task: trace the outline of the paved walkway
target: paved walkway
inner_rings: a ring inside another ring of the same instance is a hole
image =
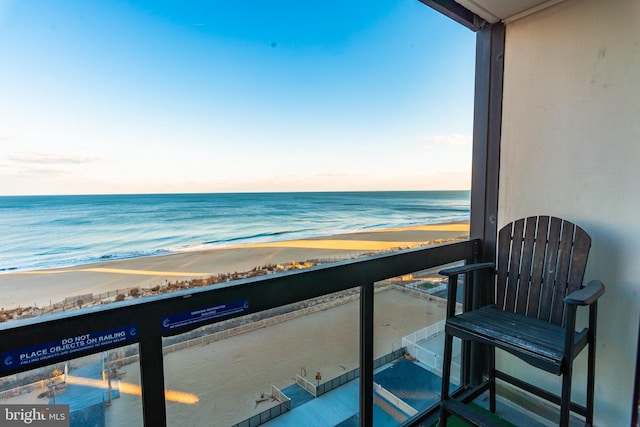
[[[297,427],[301,426],[310,427],[318,427],[335,426],[356,414],[359,407],[359,378],[350,382],[304,404],[282,415],[275,418],[263,426],[268,427]]]
[[[286,388],[283,392],[292,399],[292,410],[268,422],[265,427],[297,427],[302,425],[312,427],[338,426],[343,427],[357,426],[359,410],[359,379],[356,379],[317,398],[309,398],[310,394],[297,385]],[[425,409],[439,400],[440,378],[429,371],[410,361],[404,360],[398,363],[382,368],[375,374],[374,381],[399,397],[416,409],[421,410]],[[374,427],[396,426],[400,423],[375,404],[374,409]],[[294,396],[289,396],[287,391],[295,391]],[[298,394],[300,390],[308,396]]]
[[[292,410],[296,408],[305,404],[314,399],[314,396],[298,384],[294,384],[281,390],[285,395],[291,399],[291,408]]]

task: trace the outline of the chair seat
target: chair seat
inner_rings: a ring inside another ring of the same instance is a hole
[[[565,328],[528,316],[500,310],[491,305],[454,316],[447,320],[445,329],[447,334],[492,345],[515,355],[530,364],[551,373],[558,375],[562,374],[565,363],[564,356]],[[587,343],[587,329],[575,334],[574,358]]]

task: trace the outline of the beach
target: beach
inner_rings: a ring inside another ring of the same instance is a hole
[[[323,382],[359,366],[359,304],[357,299],[345,299],[342,304],[218,341],[168,353],[165,357],[165,387],[192,402],[168,399],[167,407],[169,425],[203,425],[226,426],[239,422],[276,404],[268,400],[258,402],[264,394],[270,397],[272,384],[279,388],[284,388],[294,383],[298,373],[315,383],[315,372],[322,372]],[[24,272],[11,272],[0,275],[0,296],[3,307],[43,305],[76,295],[136,287],[150,287],[169,281],[206,277],[220,273],[248,271],[257,266],[311,260],[340,260],[384,251],[439,243],[468,236],[468,221],[451,223],[405,227],[296,240],[254,244],[78,266],[71,268]],[[386,355],[401,347],[402,337],[444,319],[444,301],[432,296],[419,296],[399,286],[390,286],[376,293],[374,347],[375,357]],[[141,425],[140,376],[138,362],[122,367],[126,373],[120,385],[121,396],[113,401],[106,414],[109,425]]]
[[[325,382],[359,366],[359,304],[357,300],[325,310],[202,346],[198,346],[170,353],[165,356],[165,385],[167,389],[196,396],[199,402],[191,404],[172,401],[167,402],[168,425],[225,427],[237,423],[274,405],[271,401],[257,404],[262,394],[271,395],[271,384],[281,389],[294,384],[296,375],[303,373],[315,384],[315,373],[320,372]],[[374,313],[374,357],[381,357],[401,347],[402,337],[443,319],[445,311],[444,302],[436,298],[424,299],[396,289],[391,289],[376,293]],[[116,426],[141,425],[141,402],[138,396],[122,394],[120,398],[114,400],[107,413],[109,425]],[[136,363],[124,367],[127,373],[123,381],[139,384],[139,367]]]
[[[333,307],[204,345],[197,345],[167,353],[164,359],[164,373],[167,401],[167,425],[227,427],[276,406],[279,402],[270,400],[273,385],[281,390],[295,383],[296,376],[301,375],[315,384],[315,374],[320,371],[323,384],[359,366],[359,301],[355,299]],[[395,286],[380,289],[375,295],[374,318],[374,359],[386,355],[401,347],[402,337],[444,319],[445,311],[445,300],[423,294],[419,296]],[[138,361],[119,367],[122,376],[117,385],[119,395],[105,411],[106,424],[113,427],[142,426],[142,405],[140,393],[140,371]],[[79,367],[99,363],[100,354],[71,360],[67,388],[59,393],[58,399],[68,403],[65,397],[76,385],[88,386],[106,394],[107,382],[84,377]],[[45,387],[1,401],[7,404],[44,404],[48,401],[37,397],[47,390]],[[316,425],[323,425],[322,420],[315,420]]]
[[[165,255],[110,261],[56,269],[18,272],[7,272],[0,275],[0,308],[9,309],[18,307],[45,306],[77,295],[96,294],[135,287],[146,288],[165,284],[172,281],[209,277],[216,274],[247,271],[265,265],[315,260],[328,261],[345,259],[392,249],[417,247],[429,243],[435,243],[468,236],[469,232],[468,220],[449,223],[404,227],[295,240],[232,246],[209,250],[181,252]]]

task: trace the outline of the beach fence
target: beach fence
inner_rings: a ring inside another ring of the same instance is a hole
[[[118,289],[98,294],[91,293],[67,297],[63,300],[58,302],[52,303],[46,306],[39,307],[34,315],[50,314],[80,308],[84,305],[95,303],[98,303],[103,300],[120,295],[126,296],[135,294],[140,291],[140,287],[134,287],[130,288]]]
[[[444,332],[446,320],[442,320],[410,334],[404,337],[403,338],[403,346],[405,346],[405,342],[412,345],[417,343],[428,339]]]
[[[42,380],[13,388],[0,392],[0,400],[8,399],[14,397],[24,394],[30,393],[36,391],[40,391],[48,389],[48,385],[58,382],[62,382],[64,378],[64,375],[58,375],[60,376],[51,377],[50,379]]]
[[[291,399],[276,387],[272,384],[272,396],[281,403],[232,426],[233,427],[255,427],[265,423],[291,410]],[[354,379],[359,377],[359,368],[356,368],[317,386],[302,376],[296,374],[296,383],[315,397],[318,397]],[[379,358],[374,361],[374,368],[382,366],[404,356],[405,350],[402,348]],[[399,401],[398,406],[403,404],[407,407],[400,408],[403,412],[407,411],[413,415],[416,411],[411,413],[412,408],[387,391],[387,394]]]
[[[37,315],[50,314],[80,308],[84,305],[91,304],[99,304],[104,302],[111,298],[123,298],[127,296],[132,297],[137,297],[145,294],[145,291],[158,289],[161,293],[170,287],[166,285],[157,285],[142,288],[138,286],[134,287],[111,290],[103,293],[95,294],[91,293],[67,297],[62,301],[57,302],[37,308],[37,313],[28,314],[25,312],[25,317],[32,317],[32,315]],[[326,259],[318,260],[313,260],[313,262],[322,263],[334,262],[352,258],[347,255],[345,258]],[[392,283],[380,283],[377,288],[390,286]],[[395,284],[400,289],[399,285]]]
[[[438,336],[444,334],[445,319],[410,334],[402,338],[402,345],[412,357],[415,357],[420,363],[424,365],[432,372],[440,376],[442,376],[443,356],[428,348],[428,343],[436,340]],[[459,377],[460,367],[459,363],[452,362],[451,376],[454,381],[458,381]]]
[[[64,363],[57,363],[57,364],[34,369],[24,373],[10,375],[0,378],[0,400],[5,399],[23,394],[30,393],[37,390],[47,389],[48,384],[62,382],[64,379]],[[57,369],[61,375],[55,375]]]
[[[421,363],[429,367],[432,372],[437,373],[441,376],[442,370],[442,364],[443,360],[442,356],[427,348],[421,345],[434,338],[440,334],[444,333],[445,321],[441,321],[414,332],[402,338],[402,346],[406,348],[408,353],[415,358]]]
[[[255,415],[232,426],[233,427],[256,427],[265,423],[291,410],[291,399],[275,386],[271,384],[271,397],[280,402],[279,404]]]
[[[296,319],[317,312],[322,311],[354,301],[359,299],[359,292],[355,294],[344,296],[296,310],[258,320],[251,321],[247,323],[191,339],[168,345],[163,348],[163,352],[165,355],[172,352],[184,349],[208,344],[217,341],[260,329],[290,320]],[[381,291],[387,289],[380,289]]]
[[[298,374],[296,376],[296,384],[297,384],[315,397],[318,397],[317,390],[318,387],[315,385],[310,381],[303,377]]]
[[[400,422],[402,422],[418,413],[416,409],[412,407],[392,393],[377,383],[374,383],[374,402],[395,419]]]
[[[171,289],[171,284],[167,282],[159,284],[142,287],[138,286],[113,290],[102,293],[96,294],[91,293],[67,297],[62,301],[56,302],[52,302],[48,305],[36,308],[33,313],[26,313],[25,317],[32,317],[36,315],[48,314],[66,311],[81,307],[88,304],[99,304],[111,298],[123,298],[127,296],[132,297],[137,297],[145,294],[145,292],[150,290],[162,293],[166,292],[167,289]],[[328,258],[315,259],[307,262],[314,264],[323,264],[343,261],[356,258],[359,254],[343,254],[345,255]],[[211,278],[226,276],[219,274],[211,274]],[[240,276],[237,278],[244,278],[244,276]],[[205,277],[200,278],[205,280]]]
[[[85,306],[105,303],[111,298],[137,297],[145,294],[146,290],[149,290],[157,288],[161,291],[169,287],[165,285],[158,285],[142,288],[138,286],[134,287],[118,289],[97,294],[91,293],[67,297],[62,301],[48,304],[50,305],[35,308],[31,311],[26,311],[17,318],[32,317],[36,315],[51,314],[71,310]],[[384,291],[392,287],[405,292],[409,291],[416,296],[425,296],[434,290],[426,292],[409,284],[404,284],[402,280],[398,282],[397,280],[389,279],[376,284],[376,292]],[[314,260],[313,262],[323,263],[339,261],[340,258],[332,259]],[[349,256],[344,259],[351,259]]]
[[[356,368],[326,382],[318,385],[315,389],[315,396],[318,397],[359,377],[359,368]]]
[[[293,310],[285,313],[266,317],[262,319],[249,321],[246,323],[211,333],[204,332],[201,336],[183,340],[163,346],[163,356],[176,351],[209,344],[217,341],[253,331],[272,325],[291,320],[348,303],[359,299],[359,293],[355,292],[347,295],[336,297],[326,301],[308,306],[297,310]],[[395,289],[424,297],[424,294],[404,287],[383,282],[376,285],[375,293]],[[110,360],[105,368],[116,366],[121,367],[125,365],[138,362],[139,356],[136,354],[126,357],[121,357],[114,360]],[[122,294],[129,291],[128,289],[122,289],[98,295],[94,295],[94,299],[102,298],[106,295],[115,295]],[[69,301],[87,301],[90,294],[86,294],[84,300],[78,297]]]
[[[105,362],[105,369],[108,370],[113,367],[117,367],[119,368],[131,364],[139,362],[139,354],[135,354],[133,355],[119,358]]]
[[[443,291],[447,290],[447,282],[438,282],[426,280],[427,281],[423,281],[414,283],[410,283],[405,286],[419,292],[427,294],[432,294]],[[432,286],[429,288],[423,288],[419,286],[426,285]]]
[[[82,304],[91,302],[95,299],[92,293],[88,293],[90,294],[86,294],[69,297],[66,297],[63,302],[63,306],[81,306]]]
[[[319,397],[324,394],[345,384],[350,381],[354,380],[360,376],[360,368],[356,368],[342,374],[339,376],[317,385],[303,377],[299,375],[296,375],[296,383],[315,397]],[[374,369],[378,368],[402,357],[405,355],[405,348],[401,348],[374,360]]]
[[[109,302],[112,297],[116,300],[125,299],[125,297],[132,297],[136,298],[140,296],[147,295],[149,291],[164,293],[171,288],[171,284],[166,284],[150,285],[146,287],[139,286],[114,290],[98,294],[91,293],[67,297],[63,301],[52,303],[46,306],[38,307],[34,307],[19,313],[16,318],[31,317],[46,314],[56,313],[83,307],[83,306],[100,304]],[[391,278],[376,284],[377,288],[390,286],[405,291],[409,290],[416,294],[429,295],[437,289],[426,291],[421,289],[415,284],[421,280],[412,275],[408,275],[397,278]],[[332,258],[315,259],[308,262],[314,264],[323,264],[341,261],[357,258],[357,254],[345,254],[345,255]],[[214,274],[212,277],[219,276]]]
[[[258,320],[251,321],[247,323],[225,329],[212,333],[206,333],[203,335],[163,346],[163,356],[173,352],[199,346],[203,346],[218,341],[253,331],[272,325],[291,320],[351,302],[359,298],[359,294],[354,294],[332,299],[322,303],[316,304],[297,310],[292,311]],[[106,369],[114,366],[121,367],[128,364],[137,363],[139,359],[139,354],[135,354],[125,357],[119,357],[114,360],[110,360],[104,364]]]

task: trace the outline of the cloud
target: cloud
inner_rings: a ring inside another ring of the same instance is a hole
[[[9,166],[4,169],[2,175],[17,177],[27,177],[31,176],[36,177],[51,177],[64,176],[66,173],[66,171],[60,169],[39,167],[37,168],[22,168],[13,166]]]
[[[7,156],[7,159],[13,162],[25,164],[40,165],[57,165],[80,164],[92,163],[98,160],[98,158],[94,157],[71,155],[61,155],[50,153],[23,153],[19,154],[15,154]]]
[[[451,135],[435,135],[424,137],[423,140],[426,144],[425,148],[436,145],[442,145],[455,146],[459,147],[471,145],[472,141],[472,135],[454,134]]]
[[[466,174],[470,173],[472,160],[472,139],[471,135],[455,134],[448,135],[435,135],[424,138],[424,142],[421,148],[421,157],[426,160],[430,161],[429,166],[430,173],[439,174],[444,179],[446,173],[459,174]]]

